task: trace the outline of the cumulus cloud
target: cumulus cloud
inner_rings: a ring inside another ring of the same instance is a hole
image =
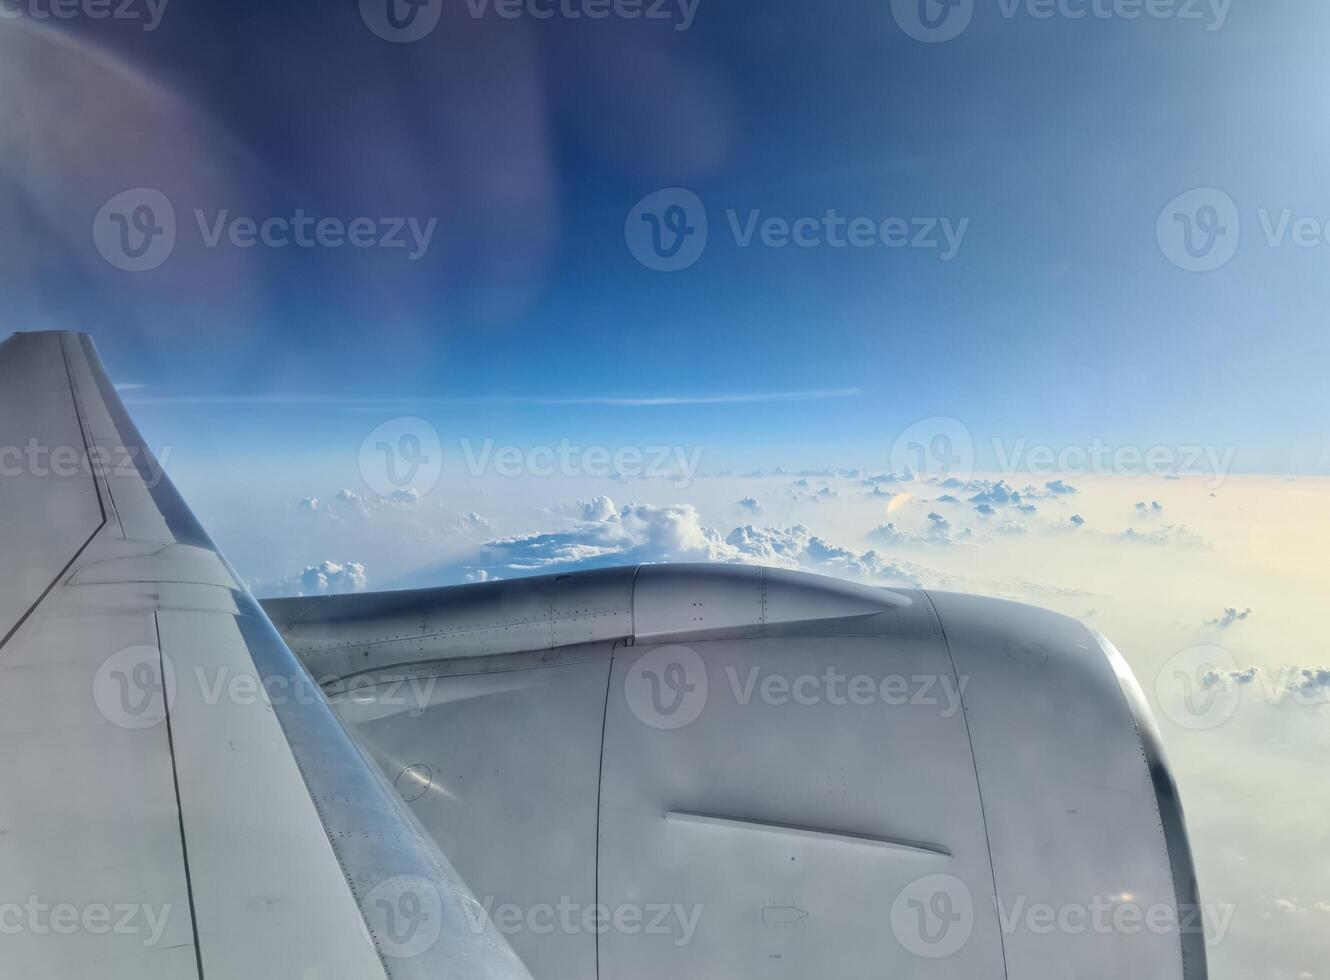
[[[462,516],[458,521],[457,530],[466,533],[484,532],[492,530],[493,526],[491,522],[479,513],[472,511]]]
[[[484,564],[494,570],[517,572],[662,561],[724,561],[731,555],[718,531],[702,526],[697,510],[691,505],[666,506],[630,505],[616,511],[612,500],[603,496],[582,504],[582,519],[569,529],[497,539],[486,543],[482,556]]]
[[[324,561],[317,565],[309,566],[293,577],[287,584],[286,593],[298,595],[314,595],[363,591],[368,583],[365,566],[357,562],[343,562]]]
[[[1078,527],[1085,526],[1086,521],[1081,514],[1073,514],[1069,520],[1072,525]]]
[[[742,526],[725,535],[703,524],[697,509],[691,505],[660,506],[635,504],[616,509],[606,497],[582,506],[582,518],[566,529],[497,539],[485,543],[471,576],[482,570],[491,576],[569,570],[635,563],[678,562],[708,562],[762,564],[816,571],[888,584],[919,585],[918,570],[870,551],[860,552],[833,544],[802,525],[786,528]]]
[[[1078,488],[1069,484],[1062,480],[1058,479],[1046,483],[1045,488],[1050,492],[1057,495],[1071,495],[1079,493]]]
[[[762,505],[755,497],[749,496],[738,501],[736,506],[741,510],[755,514],[761,513],[763,509]]]
[[[1302,668],[1297,671],[1290,686],[1290,690],[1308,695],[1324,694],[1330,691],[1330,668]]]
[[[970,498],[971,502],[978,504],[1003,505],[1014,504],[1019,505],[1021,501],[1021,494],[1002,480],[989,483],[979,480],[982,490]]]
[[[1251,685],[1256,681],[1260,672],[1258,667],[1253,666],[1241,670],[1233,671],[1208,670],[1199,679],[1201,686],[1207,689],[1226,687],[1229,682],[1240,686]]]
[[[952,544],[951,522],[935,510],[927,515],[928,525],[924,533],[913,533],[905,530],[892,523],[882,525],[869,532],[867,536],[870,541],[890,547],[904,547],[928,544]]]
[[[615,515],[616,509],[613,500],[605,495],[599,495],[588,501],[581,501],[578,505],[583,520],[591,522],[607,521]]]
[[[785,529],[773,528],[756,528],[750,525],[733,530],[725,540],[726,545],[735,550],[731,560],[755,564],[773,565],[824,572],[845,577],[861,578],[907,585],[919,585],[918,574],[907,565],[889,560],[872,551],[862,553],[834,545],[823,538],[813,534],[803,525]]]
[[[412,507],[420,501],[419,491],[414,488],[398,490],[387,496],[363,495],[349,489],[344,488],[339,490],[329,505],[320,505],[320,509],[331,514],[340,513],[356,513],[364,515],[377,511],[389,509],[404,509]]]
[[[1249,607],[1241,611],[1234,607],[1226,607],[1222,616],[1204,621],[1206,626],[1222,629],[1227,629],[1240,622],[1246,621],[1252,614],[1253,610]]]

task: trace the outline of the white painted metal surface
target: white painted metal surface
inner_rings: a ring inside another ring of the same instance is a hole
[[[0,908],[0,976],[29,980],[103,978],[304,978],[525,977],[527,973],[499,935],[477,924],[476,903],[450,865],[335,718],[324,699],[166,480],[121,406],[86,336],[29,333],[0,344],[0,437],[7,448],[36,445],[45,464],[22,461],[19,475],[0,477],[0,637]]]
[[[443,750],[457,735],[443,704],[414,717],[377,706],[379,694],[432,680],[456,691],[470,683],[540,685],[533,675],[587,666],[586,683],[548,692],[584,713],[598,692],[600,659],[575,642],[594,609],[597,639],[615,644],[604,709],[567,727],[581,734],[556,747],[533,745],[522,709],[495,696],[484,724],[486,763],[522,787],[535,786],[551,826],[586,819],[585,789],[530,779],[531,752],[559,769],[600,763],[596,895],[606,914],[652,906],[699,911],[686,937],[609,927],[595,939],[599,977],[869,975],[1050,980],[1067,976],[1145,976],[1167,980],[1203,980],[1206,971],[1196,892],[1180,805],[1146,707],[1123,661],[1103,640],[1067,618],[1013,603],[917,591],[875,589],[784,571],[719,566],[644,567],[412,593],[272,601],[265,605],[299,657],[325,668],[338,711],[387,771],[419,755],[439,759],[435,780],[464,783],[473,759]],[[445,820],[427,798],[410,804],[451,852],[468,854],[468,881],[486,893],[515,883],[489,870],[544,846],[540,827],[499,820],[478,826]],[[536,976],[596,977],[589,968],[572,974],[555,940],[520,933],[522,955]],[[867,680],[861,704],[827,688],[826,672]],[[517,789],[500,781],[465,798],[483,810]],[[1155,916],[1163,925],[1143,928],[1118,911]],[[599,746],[587,745],[586,731],[604,722]]]

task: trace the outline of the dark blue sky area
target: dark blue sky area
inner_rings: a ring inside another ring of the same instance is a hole
[[[158,397],[316,395],[328,398],[729,394],[859,388],[860,396],[776,405],[624,410],[480,403],[450,410],[519,438],[560,431],[588,437],[684,428],[715,443],[874,446],[923,415],[955,415],[983,435],[1216,442],[1294,448],[1307,459],[1324,458],[1330,247],[1325,240],[1330,64],[1322,57],[1329,10],[1310,0],[1157,3],[1158,16],[1127,17],[1132,3],[977,1],[965,30],[944,44],[915,40],[901,27],[909,2],[699,2],[689,23],[677,2],[660,7],[671,19],[580,18],[538,2],[507,18],[477,0],[447,0],[427,37],[405,44],[383,39],[353,0],[282,4],[169,0],[154,31],[135,21],[0,19],[0,207],[0,325],[6,328],[79,327],[93,332],[116,377]],[[109,261],[94,232],[119,194],[147,187],[171,203],[177,232],[168,258],[144,272]],[[661,272],[635,257],[624,228],[651,229],[633,207],[664,187],[690,191],[709,225],[705,246],[686,269]],[[296,214],[348,226],[359,217],[367,247],[293,244]],[[279,408],[175,406],[251,438]],[[1181,218],[1165,207],[1194,188],[1217,188],[1222,197],[1185,200]],[[861,245],[835,244],[857,218]],[[286,246],[254,240],[265,221]],[[781,234],[799,224],[802,245]]]

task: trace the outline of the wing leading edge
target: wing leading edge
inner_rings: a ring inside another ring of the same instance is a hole
[[[7,747],[0,768],[0,973],[28,978],[245,978],[275,976],[334,978],[528,977],[450,865],[330,711],[326,700],[190,512],[125,412],[87,336],[73,333],[17,334],[0,346],[0,734]]]

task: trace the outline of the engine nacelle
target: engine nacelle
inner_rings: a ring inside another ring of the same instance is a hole
[[[914,590],[877,589],[784,570],[711,566],[643,566],[427,591],[270,601],[265,610],[329,695],[341,719],[376,760],[535,977],[645,980],[838,977],[1011,978],[1118,977],[1203,980],[1207,969],[1196,887],[1182,813],[1149,709],[1125,662],[1105,639],[1066,617],[1011,602]]]

